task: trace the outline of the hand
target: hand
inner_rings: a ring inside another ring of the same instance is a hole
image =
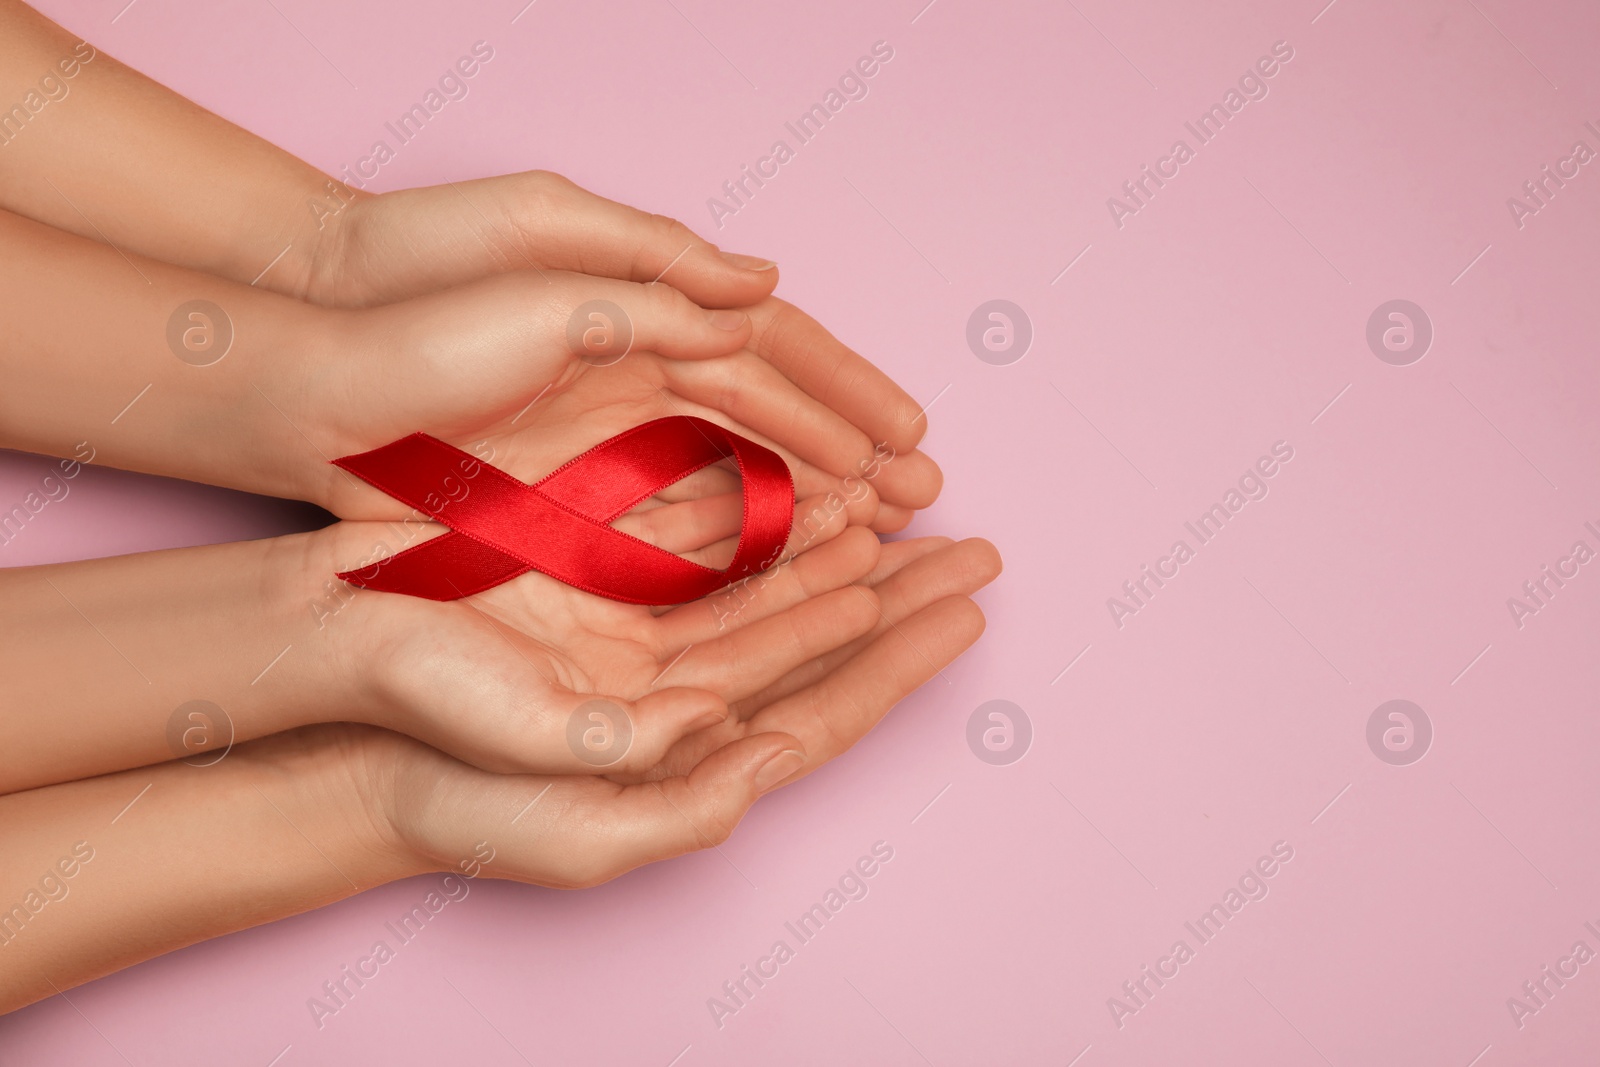
[[[902,395],[886,377],[802,316],[772,308],[707,313],[673,289],[565,274],[523,272],[510,273],[392,307],[367,311],[331,344],[339,358],[308,369],[311,379],[297,402],[324,456],[361,452],[418,430],[433,433],[530,482],[615,433],[660,416],[695,413],[768,445],[789,461],[800,497],[836,493],[852,502],[852,520],[885,532],[901,528],[936,497],[942,480],[937,467],[922,452],[896,449],[920,436],[920,418],[896,425],[897,405],[880,406],[882,395]],[[579,357],[569,345],[568,321],[588,300],[609,300],[630,324],[635,350],[596,362]],[[324,464],[314,499],[346,518],[400,517],[404,506]],[[758,328],[762,337],[784,339],[776,350],[803,352],[780,366],[743,349]],[[708,474],[701,483],[731,493],[734,480]],[[720,328],[707,319],[727,316]]]
[[[877,617],[871,597],[844,588],[867,573],[878,557],[877,539],[837,513],[790,544],[808,550],[793,562],[744,584],[743,596],[761,599],[763,608],[664,612],[602,600],[532,572],[469,600],[445,603],[353,589],[333,577],[404,548],[395,534],[419,539],[438,529],[425,524],[338,523],[314,533],[32,568],[0,569],[0,600],[28,622],[0,645],[0,673],[7,677],[10,713],[0,718],[0,795],[190,756],[202,764],[225,758],[224,747],[301,726],[349,719],[408,731],[490,767],[596,772],[565,745],[567,716],[586,699],[605,697],[637,726],[631,766],[646,766],[707,715],[726,718],[728,703],[775,681],[795,666],[866,633]],[[727,549],[672,515],[699,505],[685,501],[619,520],[625,530],[713,566],[725,565]]]
[[[796,307],[771,296],[779,275],[770,260],[722,252],[680,222],[602,198],[551,172],[538,171],[373,195],[347,189],[349,204],[322,225],[314,240],[304,241],[297,266],[278,275],[283,290],[327,306],[355,307],[409,300],[510,271],[567,271],[649,285],[665,283],[702,308],[746,310],[752,323],[746,349],[806,393],[812,402],[803,415],[834,414],[833,465],[818,464],[842,479],[840,455],[856,463],[872,452],[860,443],[886,444],[906,461],[878,487],[884,506],[879,531],[899,530],[938,493],[938,469],[915,449],[927,428],[920,406],[891,380]],[[730,372],[685,370],[702,385],[749,399],[765,399],[768,413],[796,406],[790,396],[740,383]],[[745,366],[744,382],[776,377]],[[757,428],[760,421],[729,411]]]
[[[944,668],[982,634],[983,616],[967,596],[998,573],[999,560],[990,544],[933,539],[889,545],[872,576],[883,613],[873,631],[739,704],[735,718],[682,738],[655,767],[603,776],[488,774],[397,735],[374,735],[360,761],[373,824],[419,869],[453,870],[485,841],[496,853],[482,874],[561,888],[592,886],[646,863],[722,843],[759,796],[808,773],[848,750],[899,701]]]
[[[351,718],[409,735],[488,771],[599,774],[627,783],[684,771],[719,746],[759,732],[779,729],[803,738],[809,752],[836,755],[831,734],[790,718],[796,706],[782,702],[799,689],[818,684],[900,623],[946,598],[970,596],[999,572],[999,557],[987,542],[925,538],[883,546],[868,531],[846,527],[842,515],[818,532],[817,544],[788,562],[712,597],[665,611],[607,601],[533,573],[463,601],[441,603],[383,593],[358,593],[349,618],[328,618],[325,625],[352,635],[340,657],[360,664],[378,696],[368,707],[350,709]],[[570,722],[593,713],[605,744],[582,753],[573,747]],[[668,541],[660,546],[715,566],[726,547],[697,550]],[[345,524],[342,553],[358,548],[366,524]]]
[[[258,492],[312,500],[346,517],[401,517],[407,510],[330,465],[339,456],[374,448],[419,429],[468,446],[492,434],[543,433],[520,419],[543,393],[547,403],[597,370],[615,390],[574,407],[586,416],[608,405],[611,430],[582,441],[585,448],[613,432],[647,400],[663,415],[675,404],[730,410],[720,417],[736,429],[744,422],[795,460],[806,483],[802,459],[836,481],[854,475],[885,442],[898,458],[856,521],[867,521],[879,500],[893,508],[881,528],[892,529],[938,493],[938,469],[910,448],[922,430],[913,405],[885,376],[803,317],[765,309],[706,312],[673,289],[570,274],[509,273],[389,307],[350,312],[325,309],[163,264],[133,264],[116,250],[0,212],[0,276],[21,309],[0,344],[0,445]],[[612,302],[632,323],[635,351],[615,367],[588,367],[568,342],[568,322],[584,303],[597,299]],[[172,337],[175,310],[206,305],[200,335],[227,346],[192,361]],[[541,452],[555,465],[572,457],[551,446]],[[746,345],[773,347],[772,359],[750,354]]]
[[[761,257],[723,252],[674,219],[645,212],[590,193],[557,173],[534,171],[372,195],[342,185],[333,201],[334,211],[305,221],[306,232],[290,254],[293,261],[271,272],[272,287],[315,303],[341,308],[395,303],[512,270],[568,271],[640,283],[665,282],[705,308],[734,308],[756,304],[771,294],[779,277],[774,263]]]
[[[0,403],[0,444],[66,457],[87,442],[106,464],[280,495],[307,495],[325,482],[282,461],[283,455],[330,436],[304,421],[301,400],[331,380],[343,378],[340,415],[359,414],[371,405],[376,384],[401,390],[380,361],[359,368],[367,377],[336,372],[344,348],[322,349],[317,340],[336,331],[325,319],[302,324],[273,292],[340,309],[395,303],[514,271],[575,272],[681,292],[702,308],[747,310],[751,331],[740,343],[871,441],[909,458],[927,426],[915,401],[806,315],[771,295],[778,274],[765,259],[721,253],[676,221],[605,200],[552,173],[534,172],[376,195],[357,192],[94,51],[16,0],[0,0],[0,66],[17,70],[49,69],[62,55],[78,55],[73,93],[92,106],[72,108],[10,150],[0,207],[45,224],[33,230],[0,212],[1,261],[26,268],[0,274],[22,315],[11,332],[18,365],[0,348],[8,388]],[[455,361],[447,339],[428,359],[404,368],[423,374],[416,388],[450,394],[458,385],[497,388],[507,418],[543,388],[523,363],[487,361],[477,369]],[[201,374],[171,359],[163,326],[180,306],[199,301],[219,305],[238,327],[236,344],[224,363]],[[899,528],[928,493],[897,499],[891,485],[908,467],[932,465],[909,459],[880,487],[886,512],[879,529]],[[173,452],[171,425],[210,442],[203,455]],[[65,233],[79,234],[102,255],[71,247]],[[106,430],[137,397],[138,417]],[[31,356],[44,347],[58,354],[46,371]],[[301,457],[314,467],[342,453],[330,446],[328,456]],[[559,336],[565,322],[546,310],[546,324]],[[96,295],[91,315],[81,299],[90,290]]]
[[[753,697],[813,660],[872,632],[883,618],[875,592],[855,585],[879,563],[880,545],[871,532],[846,526],[842,513],[819,532],[816,546],[723,596],[749,602],[714,610],[705,600],[665,611],[605,600],[533,572],[471,598],[446,603],[363,590],[322,617],[323,630],[342,661],[357,664],[371,697],[345,711],[347,718],[407,734],[488,771],[642,775],[652,770],[682,739],[727,721],[732,703]],[[324,552],[328,574],[376,548],[366,537],[386,536],[391,527],[347,522]],[[714,566],[718,547],[699,551],[667,540],[659,545]],[[592,715],[599,732],[577,748],[569,729],[575,716],[587,732]]]

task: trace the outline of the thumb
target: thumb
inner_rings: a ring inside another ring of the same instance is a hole
[[[770,295],[779,280],[775,264],[763,257],[724,252],[677,219],[640,210],[591,193],[563,177],[546,171],[489,180],[515,183],[533,217],[529,222],[536,235],[541,259],[550,267],[642,283],[659,282],[677,288],[697,304],[709,308],[746,307]]]

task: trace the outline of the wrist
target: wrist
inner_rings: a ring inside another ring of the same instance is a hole
[[[257,742],[243,750],[240,770],[247,782],[273,801],[284,817],[303,833],[346,878],[361,890],[440,868],[413,847],[396,826],[389,801],[401,765],[414,743],[380,729],[357,724],[339,723],[300,728]]]
[[[237,204],[240,213],[231,229],[239,238],[226,243],[228,259],[211,268],[212,273],[326,307],[359,306],[357,301],[337,298],[335,290],[344,256],[341,250],[346,220],[359,204],[374,197],[273,148],[273,159],[260,161],[253,191]]]
[[[291,730],[347,721],[384,725],[389,717],[375,651],[385,643],[385,615],[373,604],[353,605],[353,589],[336,576],[353,556],[357,538],[345,523],[320,530],[236,545],[191,550],[178,554],[224,552],[229,556],[209,564],[194,562],[196,573],[209,572],[216,577],[201,580],[202,591],[178,614],[194,616],[177,634],[185,654],[172,662],[167,690],[176,693],[195,688],[195,679],[215,674],[228,680],[229,685],[200,685],[196,692],[214,695],[234,720],[231,735],[241,742]],[[250,648],[249,655],[236,655],[235,648]]]
[[[472,854],[470,847],[453,845],[453,828],[445,827],[439,813],[445,792],[454,788],[457,773],[464,769],[458,761],[411,737],[373,726],[347,724],[322,734],[323,758],[338,768],[327,772],[336,779],[348,805],[359,804],[361,821],[358,832],[387,865],[401,872],[400,877],[457,869],[459,858]]]
[[[319,307],[295,301],[274,325],[277,345],[269,364],[253,368],[261,382],[241,398],[262,421],[256,429],[259,439],[276,441],[255,475],[256,480],[270,479],[270,487],[245,486],[255,491],[313,503],[342,518],[397,519],[408,509],[334,464],[338,458],[367,450],[388,441],[385,429],[373,427],[372,394],[383,392],[385,367],[374,355],[393,343],[382,321],[369,313]]]
[[[365,283],[361,266],[360,235],[364,220],[373,210],[379,196],[326,177],[317,195],[308,201],[306,217],[302,220],[294,270],[285,279],[295,285],[294,294],[308,302],[327,307],[359,308],[384,302],[371,286]]]
[[[341,521],[309,535],[303,544],[294,589],[317,657],[340,704],[340,718],[386,729],[406,731],[418,717],[418,693],[427,687],[405,683],[416,678],[419,661],[427,658],[425,649],[436,644],[430,632],[440,606],[410,597],[364,589],[339,577],[340,573],[370,571],[389,558],[443,530],[432,523],[407,521],[385,522]]]

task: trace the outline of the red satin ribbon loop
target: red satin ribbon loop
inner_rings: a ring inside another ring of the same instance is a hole
[[[606,598],[635,604],[662,605],[690,602],[773,565],[787,542],[793,522],[794,488],[786,463],[773,451],[696,416],[673,416],[649,422],[607,440],[531,486],[455,447],[421,432],[369,451],[333,462],[393,497],[450,527],[450,532],[363,569],[338,576],[360,587],[444,601],[473,595],[533,570]],[[704,567],[610,527],[612,521],[665,487],[727,456],[735,459],[743,479],[744,515],[736,554],[726,572]]]

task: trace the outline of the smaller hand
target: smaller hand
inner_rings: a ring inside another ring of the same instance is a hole
[[[557,173],[534,171],[373,195],[349,189],[348,206],[321,222],[318,232],[301,246],[312,251],[297,270],[280,270],[267,277],[292,295],[329,307],[362,307],[393,303],[448,289],[500,273],[523,270],[566,271],[638,283],[665,282],[705,308],[731,308],[752,305],[770,295],[778,279],[773,263],[760,257],[723,252],[674,219],[641,211],[590,193]]]
[[[835,493],[851,501],[853,520],[884,532],[901,528],[937,495],[942,479],[935,464],[913,448],[924,420],[903,417],[905,405],[881,401],[904,395],[875,368],[828,336],[816,323],[775,299],[746,312],[702,310],[672,288],[553,273],[516,272],[396,306],[357,313],[345,335],[331,339],[338,358],[309,364],[300,406],[321,432],[318,450],[329,457],[365,451],[420,429],[531,482],[601,441],[645,421],[673,414],[697,414],[771,447],[789,462],[800,496]],[[310,454],[322,486],[317,501],[345,518],[399,518],[409,509]],[[606,326],[632,338],[632,347],[595,361],[573,347],[569,324],[587,303],[606,300]],[[730,492],[735,482],[707,475],[702,484]]]
[[[506,340],[537,316],[560,342],[569,312],[589,297],[609,297],[634,315],[639,334],[635,347],[680,359],[706,358],[717,345],[695,347],[703,324],[686,322],[688,345],[667,336],[678,316],[639,314],[635,304],[614,294],[671,288],[688,299],[680,304],[664,293],[654,293],[657,311],[740,309],[750,316],[750,333],[722,353],[745,347],[810,399],[855,429],[840,447],[860,436],[905,458],[915,450],[927,428],[921,407],[886,375],[840,342],[804,311],[772,296],[779,274],[768,259],[722,252],[677,220],[644,212],[593,194],[555,173],[536,171],[375,195],[351,191],[351,202],[300,248],[312,250],[298,269],[271,273],[263,283],[327,307],[369,307],[425,298],[504,275],[527,273],[558,285],[542,295],[529,286],[509,306],[512,328],[496,330],[486,308],[464,330]],[[435,344],[432,359],[436,368],[450,362],[462,373],[459,382],[432,380],[421,384],[437,390],[488,384],[473,376],[485,366],[501,391],[497,413],[480,404],[477,415],[510,417],[560,374],[561,364],[539,361],[536,340],[523,335],[521,360],[491,359],[478,366],[468,354]],[[880,488],[885,511],[882,529],[901,529],[928,492],[910,490],[902,497],[892,479]],[[344,392],[348,415],[365,407],[358,392]],[[567,273],[620,284],[586,288]],[[716,382],[704,371],[701,379],[726,389],[739,385],[727,376]],[[786,395],[772,398],[773,411],[790,402]],[[549,298],[556,301],[554,313],[540,308]],[[557,361],[571,353],[559,347]]]

